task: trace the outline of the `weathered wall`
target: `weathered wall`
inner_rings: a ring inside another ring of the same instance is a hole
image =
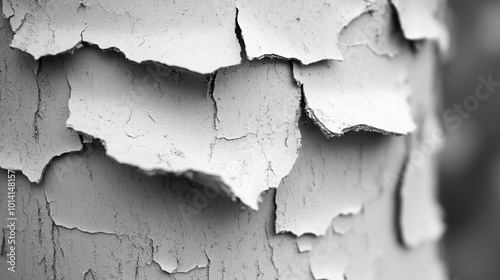
[[[434,197],[434,148],[429,150],[428,140],[443,136],[436,120],[436,64],[447,45],[446,33],[439,19],[440,1],[353,1],[210,1],[146,2],[126,1],[41,1],[3,0],[3,12],[6,17],[0,26],[0,118],[2,122],[0,134],[0,181],[7,183],[7,169],[17,170],[16,272],[9,272],[10,230],[3,226],[0,265],[1,279],[344,279],[355,280],[446,279],[437,244],[442,233],[441,214]],[[7,208],[8,188],[1,187],[0,206]],[[7,222],[8,210],[1,210],[0,219]]]

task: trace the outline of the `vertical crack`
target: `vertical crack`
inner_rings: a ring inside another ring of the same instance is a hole
[[[50,203],[46,194],[44,190],[44,194],[46,202],[46,206],[47,214],[51,221],[51,239],[53,247],[52,266],[52,271],[53,275],[52,279],[57,279],[56,261],[57,253],[57,246],[55,238],[55,236],[57,228],[54,220],[53,219],[51,214]]]
[[[406,174],[409,166],[410,157],[412,149],[412,140],[411,136],[406,139],[405,144],[405,153],[404,157],[403,162],[397,175],[396,180],[394,192],[394,223],[396,234],[397,239],[401,246],[406,247],[404,239],[401,221],[402,216],[403,200],[403,196],[402,192]]]
[[[216,128],[216,123],[218,119],[217,117],[218,111],[217,104],[214,95],[215,86],[215,82],[217,74],[217,72],[214,72],[209,78],[208,95],[212,101],[214,110],[213,123],[214,131]]]
[[[242,33],[242,30],[238,22],[238,18],[239,12],[238,8],[236,8],[235,25],[235,31],[237,39],[239,43],[241,49],[240,53],[241,61],[248,61],[248,55],[247,57],[246,47]]]
[[[210,98],[213,104],[213,111],[214,109],[213,116],[213,128],[215,132],[217,130],[218,112],[217,104],[214,95],[215,85],[215,81],[217,76],[217,72],[214,72],[209,78],[208,95]],[[217,137],[215,137],[210,145],[211,150],[210,148],[209,162],[211,161],[213,152],[217,139]]]
[[[37,74],[36,85],[37,83],[38,92],[37,109],[34,114],[33,129],[34,133],[34,137],[37,142],[39,141],[39,134],[40,134],[38,126],[39,126],[39,121],[42,119],[41,114],[41,90],[40,83],[38,80],[38,76]]]

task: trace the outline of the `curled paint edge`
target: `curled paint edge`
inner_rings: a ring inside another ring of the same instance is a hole
[[[406,29],[403,23],[402,15],[401,10],[404,8],[399,5],[398,0],[397,0],[390,0],[390,3],[394,8],[396,12],[401,28],[406,39],[410,41],[424,41],[428,40],[433,41],[438,45],[441,55],[445,58],[447,57],[451,47],[451,38],[449,29],[444,20],[432,15],[434,20],[433,24],[437,29],[435,34],[421,34],[417,36],[412,34]],[[405,0],[399,0],[400,2]],[[421,1],[417,0],[415,1]],[[407,0],[406,1],[411,1]]]
[[[417,127],[412,120],[412,126],[407,131],[402,133],[389,131],[385,130],[372,126],[364,124],[358,124],[347,127],[342,129],[340,133],[333,132],[329,129],[319,120],[314,113],[313,109],[309,107],[305,99],[306,106],[305,104],[305,110],[307,115],[313,122],[316,125],[320,128],[322,132],[327,138],[331,138],[340,137],[350,132],[354,132],[363,131],[378,133],[384,135],[401,136],[405,136],[415,131]]]
[[[187,169],[180,171],[168,171],[164,169],[158,168],[145,169],[126,161],[120,160],[108,153],[107,145],[105,140],[92,136],[94,140],[100,141],[104,148],[107,156],[120,164],[126,165],[134,168],[149,176],[160,175],[173,175],[177,177],[181,177],[186,178],[201,185],[205,188],[211,189],[218,193],[223,193],[233,201],[240,201],[242,204],[251,209],[257,211],[259,210],[259,203],[262,202],[262,195],[271,188],[262,191],[257,198],[256,203],[245,202],[232,191],[230,185],[225,183],[218,174],[212,174],[193,169]],[[74,130],[80,135],[89,135],[89,134],[74,128],[71,124],[66,124],[67,127]]]

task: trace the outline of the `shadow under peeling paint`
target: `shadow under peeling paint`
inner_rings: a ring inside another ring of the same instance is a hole
[[[18,194],[19,208],[39,215],[20,216],[19,238],[21,245],[19,252],[20,266],[41,268],[31,271],[23,271],[24,275],[51,275],[56,273],[58,278],[66,277],[72,279],[82,277],[90,268],[95,278],[148,279],[169,276],[178,280],[193,274],[196,279],[229,278],[244,279],[249,275],[258,275],[257,279],[312,279],[311,267],[317,277],[323,275],[319,268],[330,270],[332,260],[337,265],[345,264],[345,272],[349,280],[357,280],[362,264],[364,273],[371,273],[369,267],[381,269],[387,277],[375,279],[400,279],[402,271],[393,268],[395,263],[403,264],[408,269],[415,270],[411,279],[440,279],[437,259],[432,243],[411,251],[398,247],[392,222],[392,187],[383,190],[381,197],[369,203],[362,213],[347,218],[346,222],[365,219],[366,232],[363,228],[356,229],[356,236],[370,235],[370,247],[363,247],[364,242],[351,241],[350,230],[340,230],[339,224],[333,220],[332,225],[338,229],[314,240],[310,252],[298,253],[296,237],[290,234],[275,234],[274,223],[274,190],[265,194],[259,211],[251,211],[223,196],[210,197],[206,205],[199,196],[208,194],[204,188],[186,179],[170,176],[149,176],[138,172],[135,168],[117,163],[106,155],[103,146],[87,144],[82,155],[83,167],[74,169],[70,176],[57,176],[61,166],[66,166],[72,155],[66,155],[56,159],[48,169],[44,180],[40,186],[31,185],[22,175],[18,180]],[[351,246],[373,253],[374,259],[359,259],[345,255],[340,263],[332,258],[331,252],[341,253],[337,247],[344,248]],[[197,209],[197,213],[183,212],[183,205]],[[430,263],[434,269],[418,269],[424,266]],[[376,256],[382,257],[383,265],[379,266]],[[386,247],[385,242],[389,242],[394,247]],[[5,197],[3,188],[0,204]],[[172,272],[168,275],[160,269]],[[0,270],[6,263],[1,261]]]
[[[394,184],[383,179],[384,171],[401,169],[403,153],[399,149],[404,139],[356,132],[334,140],[325,138],[314,125],[299,127],[301,92],[293,77],[288,60],[295,60],[295,78],[301,82],[309,114],[328,137],[360,129],[405,135],[414,129],[407,102],[409,85],[405,84],[410,57],[406,46],[387,33],[394,22],[368,9],[366,1],[328,1],[324,3],[251,1],[234,3],[223,1],[201,3],[190,1],[153,3],[85,1],[51,2],[2,1],[16,34],[11,45],[38,57],[74,50],[85,41],[122,52],[125,56],[88,46],[65,56],[42,58],[40,70],[34,60],[2,44],[2,54],[20,59],[19,73],[12,70],[10,60],[1,72],[11,70],[4,81],[9,88],[13,76],[22,94],[0,92],[0,99],[8,98],[29,109],[19,111],[25,119],[11,124],[31,136],[43,152],[52,152],[43,166],[68,142],[81,148],[77,134],[65,128],[67,93],[71,90],[69,127],[81,132],[85,143],[94,136],[104,144],[86,145],[83,152],[57,157],[39,187],[20,176],[19,183],[20,227],[20,268],[25,278],[149,279],[168,277],[175,279],[249,279],[310,279],[357,280],[444,279],[433,234],[417,230],[423,224],[410,222],[417,201],[431,202],[428,190],[408,186],[406,196],[420,196],[400,209],[394,206]],[[402,211],[403,239],[412,249],[399,245],[393,219],[395,211]],[[374,30],[348,41],[367,21],[376,19]],[[312,232],[317,235],[306,240],[275,231],[302,234]],[[0,28],[9,41],[13,34],[4,20]],[[163,65],[173,65],[201,73],[218,72],[210,77]],[[220,188],[244,203],[235,203],[219,193]],[[414,14],[401,15],[404,30]],[[23,145],[22,137],[8,140],[9,145]],[[250,59],[270,56],[282,58],[246,61]],[[55,130],[47,129],[50,120],[56,120]],[[274,189],[283,181],[275,203]],[[436,37],[425,32],[414,39]],[[0,263],[2,280],[6,261]],[[421,110],[416,116],[432,114]],[[433,12],[425,8],[426,19]],[[424,215],[437,217],[431,210]],[[134,62],[151,61],[143,65]]]
[[[309,233],[319,236],[325,234],[333,219],[342,215],[355,215],[361,213],[368,202],[376,200],[387,186],[396,184],[385,179],[385,174],[398,172],[406,153],[404,137],[388,137],[366,132],[362,133],[351,133],[341,138],[327,139],[311,121],[307,120],[307,125],[301,126],[301,130],[303,143],[297,160],[289,175],[284,179],[277,191],[277,219],[276,224],[277,232],[291,232],[298,236]]]
[[[33,182],[40,182],[46,167],[54,157],[67,153],[80,150],[82,146],[78,135],[73,131],[65,127],[65,121],[69,113],[67,105],[70,91],[62,63],[61,58],[55,57],[42,59],[38,62],[28,55],[17,50],[12,49],[7,45],[13,35],[6,19],[1,18],[3,25],[0,29],[0,80],[0,122],[2,126],[0,133],[0,166],[7,169],[20,170]]]
[[[106,53],[86,48],[64,58],[71,90],[69,105],[71,114],[67,122],[68,126],[78,131],[102,140],[108,154],[119,162],[138,167],[148,173],[173,173],[192,178],[217,179],[214,184],[228,186],[223,188],[252,208],[257,210],[260,193],[270,188],[276,188],[283,177],[287,175],[296,159],[300,143],[300,133],[297,126],[300,110],[300,90],[293,82],[289,66],[286,62],[266,59],[262,61],[248,62],[239,66],[220,70],[212,81],[213,86],[212,93],[207,96],[209,88],[206,76],[183,72],[171,73],[169,68],[165,68],[166,74],[146,88],[142,83],[149,74],[145,72],[142,66],[128,61],[113,53]],[[204,182],[209,185],[215,182]]]

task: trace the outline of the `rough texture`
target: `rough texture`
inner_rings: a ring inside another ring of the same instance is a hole
[[[0,122],[2,126],[0,133],[0,167],[7,169],[21,170],[32,182],[39,182],[47,165],[51,159],[64,153],[80,150],[82,146],[79,138],[75,132],[65,128],[64,124],[68,114],[69,88],[61,59],[57,58],[46,59],[38,63],[26,54],[9,48],[8,44],[13,35],[6,20],[0,19],[2,23],[0,27],[0,75]]]
[[[308,66],[300,66],[294,63],[294,75],[296,80],[303,85],[307,113],[322,129],[328,137],[338,136],[352,130],[361,130],[376,131],[384,133],[405,134],[413,131],[415,127],[410,115],[410,109],[407,102],[410,92],[410,88],[406,83],[406,79],[410,60],[408,54],[394,59],[378,56],[365,45],[348,48],[345,61],[338,63],[334,61],[327,61]]]
[[[342,60],[343,57],[338,45],[338,38],[343,28],[367,9],[367,2],[363,0],[338,0],[316,1],[254,0],[250,1],[238,1],[238,23],[242,30],[242,34],[245,44],[248,57],[252,59],[270,55],[299,60],[302,64],[310,64],[321,60],[330,59]]]
[[[0,24],[2,35],[0,77],[1,134],[0,167],[21,169],[27,176],[17,173],[17,261],[15,274],[7,271],[9,229],[2,224],[0,258],[0,279],[306,279],[357,280],[446,279],[436,243],[442,231],[441,214],[434,196],[433,151],[426,153],[422,164],[415,164],[414,156],[434,131],[441,132],[435,113],[436,52],[432,27],[416,36],[411,35],[415,11],[425,13],[426,22],[435,11],[433,4],[428,7],[402,0],[393,8],[389,0],[371,1],[326,0],[322,1],[166,1],[47,1],[3,0],[3,14],[11,19]],[[39,180],[46,163],[56,155],[39,186],[29,182]],[[7,187],[0,188],[0,205],[8,205]],[[0,179],[5,183],[8,172],[1,168]],[[8,211],[0,211],[0,219],[6,220]],[[20,50],[40,59],[39,63]],[[8,49],[8,43],[19,50]]]
[[[105,156],[102,147],[87,145],[82,157],[84,168],[79,168],[70,173],[62,173],[63,167],[73,163],[68,155],[51,166],[42,187],[33,189],[25,180],[19,179],[19,199],[27,202],[22,207],[27,210],[35,208],[33,219],[49,224],[48,234],[53,236],[55,244],[49,243],[50,258],[43,260],[43,251],[35,250],[32,262],[55,263],[53,270],[57,271],[57,278],[76,279],[82,277],[90,268],[96,279],[155,279],[164,278],[169,274],[159,271],[159,267],[168,272],[176,272],[171,276],[176,277],[182,273],[208,267],[207,271],[194,279],[207,279],[207,273],[214,279],[273,279],[277,273],[272,263],[273,251],[268,243],[267,239],[273,240],[270,217],[274,211],[273,192],[268,194],[259,212],[243,209],[223,196],[211,195],[205,190],[184,179],[157,176],[151,177],[137,173],[131,168],[117,163]],[[36,230],[41,224],[28,225],[34,233],[25,232],[23,243],[27,244],[33,237],[34,247],[41,238]],[[37,274],[26,272],[25,277],[31,279],[49,279],[50,272]],[[135,274],[142,269],[156,277],[148,278]],[[2,274],[5,270],[5,261],[2,261]],[[277,257],[283,264],[288,260]],[[25,267],[30,267],[28,258]],[[71,266],[70,270],[62,269],[67,266]],[[29,252],[28,247],[21,252]]]
[[[19,266],[24,269],[19,271],[27,279],[79,278],[93,275],[94,279],[253,279],[344,279],[343,274],[349,279],[365,279],[371,275],[371,279],[396,280],[403,279],[410,270],[412,279],[445,279],[432,242],[409,252],[400,246],[394,228],[393,216],[396,210],[393,199],[396,185],[383,183],[379,198],[367,204],[362,213],[334,219],[325,236],[311,239],[311,252],[299,253],[297,246],[297,238],[289,234],[276,234],[273,223],[274,211],[274,191],[267,192],[258,212],[244,209],[222,196],[185,179],[168,176],[150,176],[139,173],[131,167],[119,164],[105,155],[103,147],[95,144],[87,144],[83,153],[59,157],[49,168],[44,181],[40,186],[31,185],[24,177],[18,177],[18,195],[19,207],[32,215],[20,215],[18,238],[20,245]],[[0,257],[0,273],[5,273],[5,255]],[[303,131],[312,130],[315,135],[322,135],[318,128],[302,127]],[[2,188],[0,202],[5,203],[6,191]],[[1,274],[7,279],[16,279],[14,274]]]
[[[368,3],[368,11],[364,13],[355,19],[343,30],[339,39],[339,44],[341,51],[345,53],[349,47],[360,45],[367,45],[372,51],[378,55],[392,58],[406,51],[409,43],[404,37],[398,19],[398,15],[389,0],[379,0]]]
[[[207,1],[141,1],[137,0],[119,1],[105,1],[95,0],[83,1],[75,0],[67,1],[55,0],[47,1],[3,0],[4,7],[10,7],[4,13],[10,20],[13,30],[17,32],[11,45],[31,54],[37,59],[42,56],[56,54],[70,50],[82,42],[86,42],[97,45],[102,49],[117,48],[129,59],[137,62],[154,61],[203,73],[210,73],[222,67],[234,65],[240,62],[240,48],[235,32],[235,8],[227,0]]]
[[[385,139],[379,136],[367,134],[357,135],[350,135],[337,139],[327,139],[311,124],[302,131],[304,144],[301,149],[299,157],[290,174],[283,181],[282,185],[278,188],[276,201],[277,207],[276,228],[277,232],[291,232],[298,236],[308,233],[316,235],[324,235],[330,225],[331,220],[342,215],[358,214],[363,210],[365,203],[377,197],[381,191],[385,172],[397,173],[405,155],[404,144],[404,139]],[[383,166],[376,163],[385,162]]]
[[[338,280],[347,279],[352,280],[375,279],[406,279],[417,280],[421,279],[438,280],[447,279],[446,273],[441,267],[437,248],[433,245],[422,246],[410,252],[400,247],[394,228],[392,216],[395,210],[393,196],[394,186],[386,184],[379,199],[367,205],[363,213],[344,219],[349,229],[342,233],[337,233],[331,226],[324,237],[319,237],[313,245],[309,255],[313,275],[317,279],[329,279]]]
[[[300,135],[297,125],[300,106],[300,89],[294,85],[290,68],[287,63],[268,60],[246,63],[240,66],[221,70],[210,84],[204,76],[194,74],[174,72],[168,68],[161,68],[158,73],[159,77],[156,81],[150,77],[147,69],[129,62],[112,53],[101,53],[96,50],[81,50],[65,60],[72,92],[69,104],[71,115],[67,122],[69,127],[104,141],[107,153],[120,162],[139,167],[148,172],[167,172],[185,175],[196,180],[201,176],[210,176],[207,183],[226,189],[233,195],[254,209],[258,209],[258,199],[261,192],[278,186],[282,178],[288,174],[298,154]]]
[[[98,0],[93,0],[82,2],[78,0],[66,1],[31,2],[24,0],[3,0],[4,14],[11,19],[12,29],[17,33],[11,45],[32,54],[37,59],[42,56],[56,54],[70,50],[84,42],[97,45],[103,49],[115,48],[123,52],[128,59],[138,62],[153,61],[180,67],[201,73],[210,73],[220,68],[238,64],[242,58],[240,52],[247,53],[250,58],[258,58],[264,56],[276,56],[296,59],[306,64],[325,59],[342,59],[342,55],[337,45],[339,34],[347,24],[367,9],[367,2],[363,0],[350,1],[346,0],[333,0],[309,3],[297,1],[289,3],[280,0],[270,1],[238,1],[222,0],[198,3],[194,1],[140,2],[133,0],[122,2],[105,2]],[[245,44],[240,45],[244,39],[247,49],[241,49]]]
[[[339,39],[339,45],[345,57],[344,61],[340,62],[328,60],[305,66],[294,63],[294,76],[297,82],[302,85],[306,104],[306,111],[309,115],[328,137],[339,136],[349,131],[356,130],[376,131],[386,134],[406,134],[411,132],[415,129],[415,125],[411,118],[408,103],[411,89],[407,81],[413,57],[408,43],[404,40],[393,9],[388,1],[376,1],[368,5],[369,12],[363,14],[344,29]]]
[[[3,0],[4,15],[9,18],[15,35],[11,45],[31,54],[37,59],[43,56],[57,54],[71,50],[85,42],[97,45],[102,49],[117,49],[134,62],[153,61],[202,73],[210,73],[220,68],[239,64],[241,59],[274,56],[297,60],[306,65],[328,59],[343,60],[343,55],[338,43],[341,32],[353,20],[369,10],[380,25],[389,26],[385,11],[390,11],[390,4],[384,0],[373,1],[357,0],[334,0],[309,2],[276,0],[270,1],[257,0],[245,1],[220,0],[200,3],[188,0],[163,2],[130,0],[123,2],[114,2],[95,0],[83,1],[75,0],[67,1],[55,0],[35,2],[24,0]],[[435,39],[439,41],[443,49],[447,49],[448,42],[447,33],[438,14],[441,1],[393,0],[393,4],[398,10],[405,35],[409,40]]]

